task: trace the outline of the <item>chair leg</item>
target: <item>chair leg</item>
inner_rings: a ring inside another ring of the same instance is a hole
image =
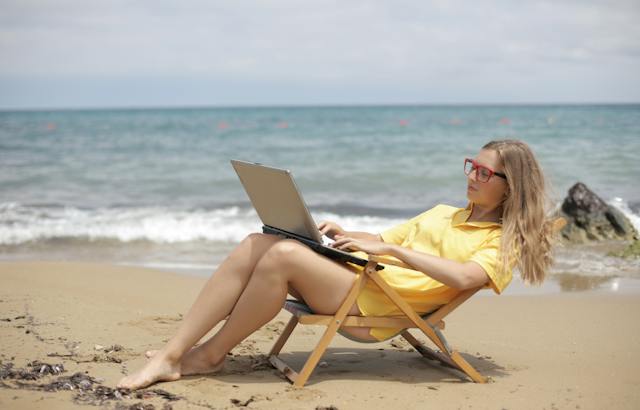
[[[426,346],[415,338],[406,330],[401,333],[402,337],[406,340],[424,357],[428,359],[435,360],[446,366],[459,370],[459,368],[450,358],[443,354],[439,352],[437,352]]]
[[[483,376],[464,359],[456,350],[451,353],[451,359],[457,364],[459,368],[471,378],[474,382],[479,383],[486,383],[487,379]]]
[[[269,353],[268,358],[270,363],[292,382],[296,381],[298,377],[298,373],[291,368],[281,359],[278,356],[282,348],[295,328],[299,321],[298,317],[294,315],[291,318]]]
[[[483,376],[474,368],[455,350],[448,354],[441,352],[437,352],[427,347],[415,338],[406,330],[401,333],[401,336],[406,340],[424,357],[436,360],[446,366],[463,372],[476,383],[486,383],[487,379]]]
[[[268,356],[277,355],[279,354],[282,348],[295,328],[298,323],[298,317],[294,315],[291,318],[269,353]]]
[[[297,387],[303,387],[313,371],[335,335],[336,335],[338,327],[336,326],[329,326],[318,343],[313,351],[308,358],[302,369],[297,376],[293,384]]]

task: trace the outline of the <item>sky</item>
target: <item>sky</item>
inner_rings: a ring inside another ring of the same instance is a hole
[[[263,1],[67,0],[0,0],[0,109],[49,108],[304,105],[383,104],[620,103],[640,102],[640,1],[514,1],[371,0],[331,1],[267,0]]]

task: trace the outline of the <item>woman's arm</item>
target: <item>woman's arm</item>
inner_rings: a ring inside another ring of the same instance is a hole
[[[345,231],[344,236],[350,237],[363,240],[372,241],[382,242],[382,238],[380,234],[373,234],[365,232],[351,231]]]
[[[448,286],[458,289],[467,289],[481,286],[488,282],[489,278],[483,268],[477,262],[469,261],[463,263],[444,258],[431,255],[396,245],[390,244],[389,249],[387,254],[395,257],[411,266],[415,269],[424,273],[428,276]]]
[[[427,254],[396,245],[383,242],[363,240],[351,237],[343,237],[335,241],[331,246],[344,250],[359,250],[376,255],[387,255],[395,257],[409,265],[413,268],[446,285],[458,289],[467,289],[481,286],[488,282],[489,277],[480,265],[471,261],[463,263]]]

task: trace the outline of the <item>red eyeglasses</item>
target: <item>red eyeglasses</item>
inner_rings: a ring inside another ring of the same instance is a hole
[[[464,162],[464,171],[466,175],[470,175],[476,169],[476,178],[478,181],[483,183],[488,182],[493,175],[496,175],[506,180],[507,178],[505,174],[495,171],[485,166],[478,164],[475,160],[470,158],[466,158]]]

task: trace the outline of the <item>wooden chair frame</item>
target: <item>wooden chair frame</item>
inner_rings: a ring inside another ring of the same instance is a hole
[[[479,383],[484,383],[488,380],[475,369],[456,351],[451,348],[442,333],[444,326],[443,318],[472,296],[483,287],[464,290],[450,302],[424,317],[415,312],[407,302],[403,300],[397,292],[389,286],[376,270],[376,266],[381,262],[403,267],[410,267],[399,261],[377,256],[370,255],[369,260],[362,273],[358,275],[350,291],[334,315],[314,315],[309,308],[285,304],[285,308],[293,315],[269,353],[269,362],[280,371],[297,387],[303,387],[309,378],[334,336],[342,326],[359,327],[384,327],[405,329],[399,334],[406,340],[424,357],[436,360],[444,365],[461,371],[473,381]],[[327,328],[315,348],[311,353],[300,372],[296,372],[278,356],[284,345],[298,324],[311,325],[323,325]],[[398,307],[405,316],[381,317],[347,316],[348,312],[355,302],[358,295],[368,281],[372,280]],[[434,350],[424,345],[409,333],[408,328],[418,328],[440,350]]]

